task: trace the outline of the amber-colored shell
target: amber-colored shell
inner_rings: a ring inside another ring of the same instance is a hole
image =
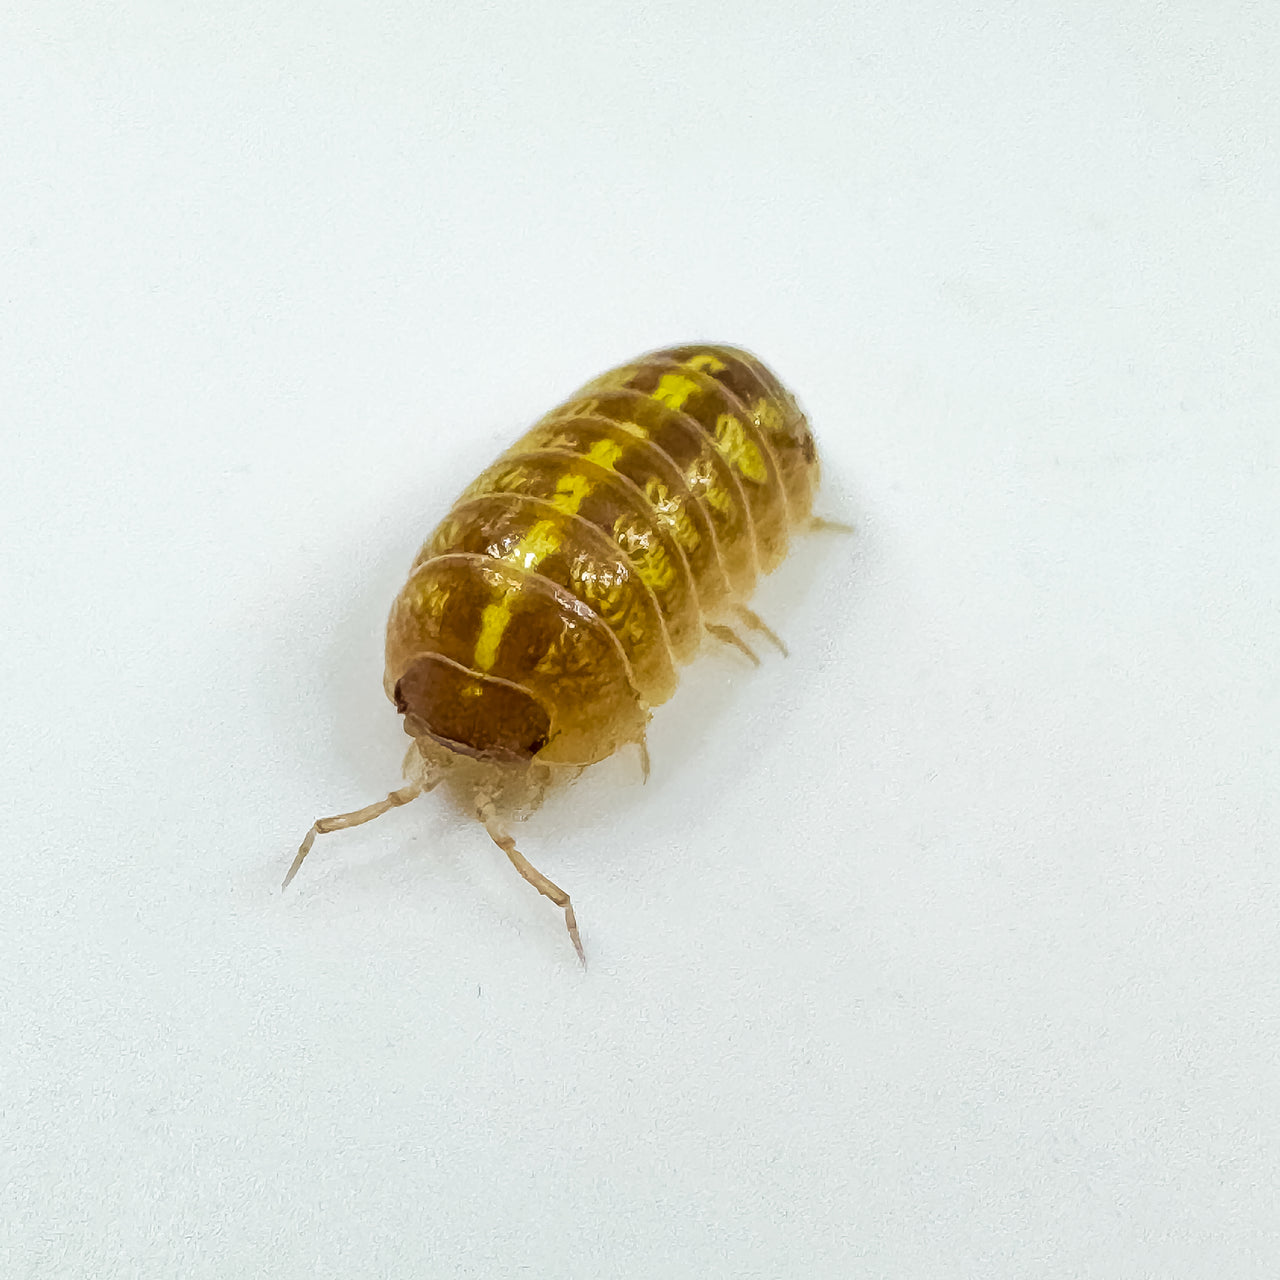
[[[590,765],[630,742],[642,742],[649,710],[675,692],[678,665],[693,657],[706,630],[783,559],[793,525],[808,518],[819,471],[808,423],[788,391],[756,357],[727,346],[687,346],[658,351],[595,379],[542,419],[469,487],[423,546],[390,613],[385,684],[413,735],[456,753],[492,763]]]

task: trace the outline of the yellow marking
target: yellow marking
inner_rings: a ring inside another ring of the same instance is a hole
[[[659,543],[652,542],[644,546],[639,556],[636,565],[638,575],[657,595],[661,595],[670,589],[674,582],[676,575],[674,566]]]
[[[624,418],[620,418],[607,414],[602,414],[612,425],[623,430],[641,440],[648,439],[649,429],[636,422]]]
[[[683,362],[683,367],[699,372],[716,373],[724,370],[727,366],[712,354],[708,353],[702,353]]]
[[[560,529],[555,521],[539,520],[531,527],[516,546],[503,559],[516,564],[523,569],[532,570],[544,559],[556,551],[561,545]]]
[[[741,474],[757,483],[764,483],[769,476],[763,457],[755,444],[747,438],[742,422],[733,414],[721,414],[716,421],[715,436],[722,452]]]
[[[645,495],[660,519],[669,527],[680,546],[687,552],[694,552],[700,544],[700,535],[688,513],[687,506],[678,495],[672,494],[665,483],[656,477],[650,477],[645,486]]]
[[[612,440],[604,439],[593,444],[585,455],[587,459],[609,470],[613,470],[613,465],[623,452],[623,447]]]
[[[618,518],[614,526],[614,537],[633,564],[639,577],[658,595],[665,593],[673,584],[676,578],[675,568],[661,544],[647,531],[639,528],[625,515]]]
[[[585,476],[569,471],[558,480],[556,492],[550,500],[557,509],[566,514],[572,515],[577,513],[583,501],[592,488],[591,481]]]
[[[730,490],[712,481],[707,486],[703,495],[707,503],[723,517],[729,517],[734,510],[735,502],[734,496]]]
[[[645,639],[648,632],[645,618],[635,605],[629,607],[613,625],[623,644],[632,648],[638,647],[639,643]],[[628,657],[634,657],[628,649]]]
[[[490,670],[495,660],[503,636],[512,616],[509,600],[519,592],[520,587],[507,585],[498,601],[485,607],[483,611],[476,643],[473,665],[480,670]],[[541,562],[560,548],[562,544],[561,530],[557,522],[552,520],[539,520],[534,523],[516,545],[500,559],[528,571],[535,571]]]
[[[623,515],[615,524],[615,536],[634,563],[637,575],[656,593],[668,590],[675,581],[676,571],[664,549],[648,532],[639,530]],[[485,607],[481,615],[472,666],[479,671],[490,671],[495,663],[504,633],[512,618],[511,600],[519,593],[520,586],[506,585],[499,599]],[[536,571],[538,565],[562,546],[562,529],[556,520],[538,520],[502,559],[527,571]],[[592,479],[573,470],[561,475],[550,501],[564,515],[575,515],[592,488]],[[659,481],[664,506],[675,509],[666,513],[677,537],[692,537],[695,548],[699,535],[680,505]],[[584,456],[608,470],[625,450],[614,440],[598,440]],[[630,611],[624,597],[609,591],[612,616],[605,619],[618,628]],[[623,604],[621,615],[616,611],[619,603]],[[636,623],[630,623],[626,631],[631,632]]]
[[[686,470],[685,477],[691,492],[702,499],[723,517],[728,518],[734,510],[734,498],[732,492],[718,482],[717,473],[706,458],[699,458]]]
[[[598,398],[592,397],[566,403],[548,416],[549,420],[556,421],[581,417],[602,417],[614,425],[641,439],[648,439],[651,429],[639,423],[617,415],[619,411],[615,408],[614,413],[602,408]]]
[[[482,615],[473,662],[474,667],[483,671],[489,671],[495,662],[500,642],[512,615],[508,599],[513,592],[509,588],[500,600],[485,607]]]
[[[762,398],[754,403],[751,407],[751,412],[756,423],[763,429],[770,432],[780,431],[784,425],[784,418],[778,407],[768,400]]]
[[[665,373],[661,378],[657,386],[650,394],[652,398],[674,410],[680,410],[690,397],[701,390],[699,384],[691,378],[678,373]]]
[[[620,637],[632,643],[642,638],[644,633],[643,619],[637,615],[638,603],[635,585],[625,561],[615,566],[601,566],[592,555],[583,554],[576,559],[571,569],[571,579],[584,599]]]

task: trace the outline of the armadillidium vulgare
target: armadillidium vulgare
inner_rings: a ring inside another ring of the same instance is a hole
[[[603,760],[625,745],[636,745],[647,777],[646,727],[651,711],[675,692],[678,665],[690,661],[707,633],[737,646],[755,660],[734,623],[778,639],[743,603],[758,579],[782,561],[792,532],[821,524],[810,515],[819,472],[808,422],[791,395],[758,359],[734,347],[697,345],[660,350],[598,377],[540,420],[466,490],[423,546],[391,611],[387,629],[385,688],[413,742],[404,762],[407,785],[359,811],[318,820],[308,832],[283,883],[288,886],[320,833],[359,825],[444,783],[454,787],[523,877],[562,909],[578,957],[584,954],[570,898],[519,853],[504,821],[533,809],[555,777]]]

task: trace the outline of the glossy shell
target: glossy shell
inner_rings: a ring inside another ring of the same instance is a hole
[[[642,743],[649,710],[675,692],[678,666],[693,657],[710,624],[725,616],[784,558],[792,528],[808,519],[818,478],[817,458],[808,424],[791,395],[764,365],[746,352],[723,346],[685,346],[654,352],[591,381],[537,423],[466,490],[423,546],[392,609],[387,634],[385,684],[412,737],[455,754],[494,764],[586,765],[604,759],[626,743]]]

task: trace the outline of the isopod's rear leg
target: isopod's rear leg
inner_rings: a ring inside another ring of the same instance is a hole
[[[734,611],[747,627],[766,636],[778,649],[784,657],[789,656],[786,645],[781,639],[758,614],[744,605],[736,603]]]
[[[729,626],[718,623],[707,622],[705,626],[708,633],[725,643],[729,644],[738,649],[756,665],[760,666],[760,661],[757,655],[737,633]]]
[[[310,851],[317,835],[360,825],[373,820],[395,807],[406,804],[431,787],[413,783],[389,794],[386,798],[355,811],[316,820],[304,839],[294,860],[282,884],[282,889],[287,888]]]
[[[846,523],[815,516],[808,519],[805,529],[809,532],[831,532],[851,534],[857,532],[854,526]]]
[[[580,962],[586,968],[586,961],[575,916],[569,895],[536,869],[515,846],[514,839],[500,828],[491,803],[483,802],[477,806],[478,814],[492,840],[502,849],[521,876],[536,889],[564,911],[566,925]]]

